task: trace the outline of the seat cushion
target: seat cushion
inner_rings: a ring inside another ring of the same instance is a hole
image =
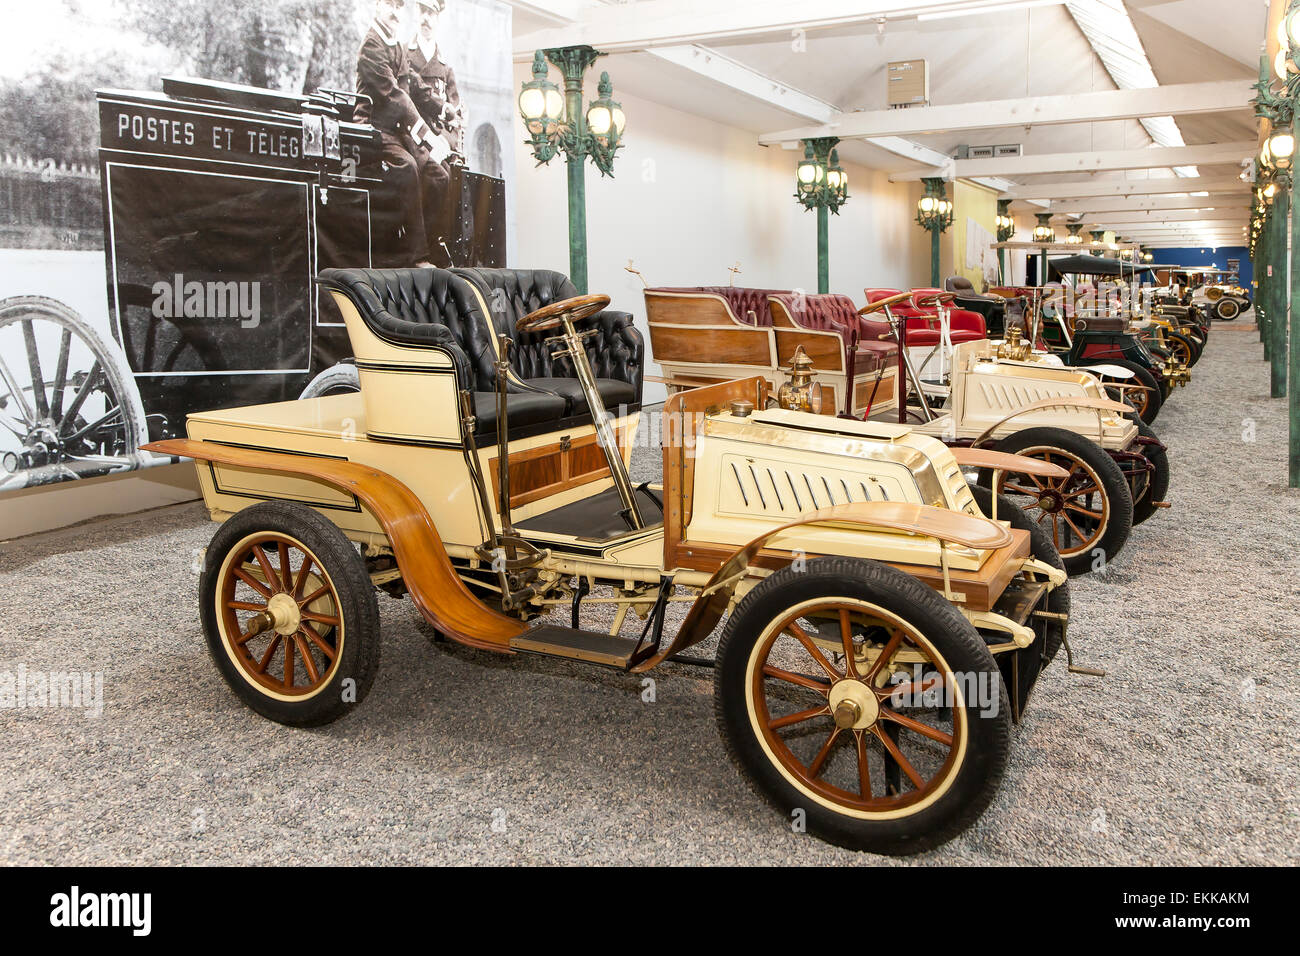
[[[567,402],[561,395],[537,392],[514,392],[507,395],[508,435],[520,429],[561,419],[566,416]],[[472,393],[476,422],[475,435],[495,435],[497,430],[497,392],[477,391]]]
[[[588,414],[589,410],[579,380],[575,378],[540,377],[522,380],[531,387],[560,396],[566,401],[566,415]],[[632,384],[614,379],[598,378],[596,382],[597,390],[606,408],[612,410],[621,405],[626,406],[637,403],[636,389]]]

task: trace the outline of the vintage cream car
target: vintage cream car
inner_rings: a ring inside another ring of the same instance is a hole
[[[835,419],[768,405],[769,385],[760,375],[679,392],[664,407],[663,484],[632,485],[628,471],[639,393],[615,415],[604,408],[617,383],[592,371],[613,369],[606,346],[639,342],[601,295],[576,296],[565,281],[514,270],[325,270],[321,279],[344,315],[360,375],[361,392],[190,415],[187,438],[153,443],[153,451],[195,459],[207,508],[221,524],[203,558],[200,613],[211,654],[226,682],[256,712],[290,725],[314,725],[336,719],[364,697],[379,667],[380,643],[376,590],[407,596],[439,635],[484,651],[561,657],[641,673],[668,661],[714,665],[718,720],[728,750],[758,790],[786,813],[805,811],[809,830],[839,844],[888,854],[931,848],[966,828],[991,801],[1005,765],[1011,732],[1041,668],[1064,642],[1069,606],[1067,578],[1048,537],[1007,502],[967,483],[962,468],[1017,469],[1047,479],[1063,472],[1050,464],[987,451],[953,449],[909,426]],[[725,619],[715,661],[685,656]],[[584,629],[581,614],[593,606],[614,611],[612,626]],[[690,607],[675,634],[663,634],[670,604]],[[529,721],[527,685],[521,681],[516,712]],[[543,377],[519,356],[554,360]],[[795,407],[807,397],[787,389],[784,402]],[[561,416],[539,418],[539,402]]]
[[[1135,387],[1115,384],[1128,373],[1123,369],[1064,367],[1056,356],[1032,350],[1013,324],[1005,341],[977,340],[954,345],[942,410],[933,409],[909,364],[908,375],[922,420],[915,429],[939,437],[949,444],[988,447],[1061,465],[1069,476],[1057,479],[1004,474],[996,478],[986,472],[980,476],[1049,528],[1069,572],[1083,572],[1113,558],[1126,542],[1131,528],[1164,507],[1169,481],[1167,450],[1128,404],[1113,400],[1110,389]],[[1104,383],[1100,371],[1109,371],[1113,377]]]

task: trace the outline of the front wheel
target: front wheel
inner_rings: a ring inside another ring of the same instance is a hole
[[[1133,380],[1122,380],[1091,369],[1085,364],[1078,366],[1095,374],[1115,399],[1132,405],[1140,418],[1149,424],[1155,420],[1163,403],[1163,391],[1159,382],[1153,373],[1139,364],[1123,359],[1109,359],[1100,364],[1113,365],[1127,370],[1133,374]],[[1127,389],[1119,387],[1128,384],[1141,385],[1141,389]]]
[[[207,551],[200,583],[201,616],[211,656],[226,682],[247,705],[267,718],[292,726],[316,726],[336,719],[365,697],[377,672],[379,659],[379,621],[374,589],[359,553],[336,526],[310,507],[272,500],[237,512],[218,529]]]
[[[1234,299],[1227,297],[1223,297],[1214,305],[1214,311],[1217,318],[1222,321],[1234,321],[1240,314],[1242,310],[1240,302]]]
[[[775,572],[748,594],[731,616],[720,642],[715,677],[715,711],[726,748],[757,791],[810,833],[843,847],[887,854],[908,854],[935,848],[969,827],[992,801],[1006,765],[1010,739],[1010,709],[998,666],[974,627],[940,594],[899,570],[863,559],[825,558]]]
[[[1124,475],[1110,455],[1094,442],[1074,432],[1054,427],[1035,427],[1018,432],[1002,440],[997,447],[999,451],[1031,457],[1063,467],[1069,474],[1064,478],[1046,478],[1000,473],[996,490],[1006,495],[1048,531],[1068,573],[1074,576],[1095,569],[1099,562],[1109,563],[1117,556],[1130,534],[1133,516],[1133,499]],[[994,479],[990,469],[980,469],[979,483],[991,487]]]

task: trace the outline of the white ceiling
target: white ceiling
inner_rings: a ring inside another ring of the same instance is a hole
[[[881,33],[873,21],[809,31],[802,50],[788,32],[709,41],[706,46],[787,88],[818,98],[840,111],[886,109],[886,63],[920,57],[929,61],[931,102],[937,105],[1116,89],[1114,82],[1064,5],[1034,7],[924,22],[890,18]],[[1128,12],[1160,85],[1255,79],[1268,7],[1261,0],[1126,0]],[[780,95],[758,98],[665,60],[652,52],[613,53],[601,62],[619,90],[759,134],[808,125],[808,116],[780,108]],[[1141,148],[1152,142],[1139,120],[1122,120],[912,136],[914,142],[948,155],[961,145],[1022,144],[1025,155]],[[1255,140],[1257,127],[1249,103],[1236,112],[1178,116],[1176,120],[1187,145]],[[841,144],[844,160],[896,172],[926,167],[862,141]],[[563,26],[565,20],[533,13],[538,6],[582,11],[584,0],[563,3],[514,3],[514,33],[517,40],[539,30]],[[1092,174],[1106,178],[1168,177],[1169,170]],[[1201,177],[1235,177],[1238,166],[1201,166]],[[1023,182],[1076,180],[1089,173],[1017,178]],[[731,0],[707,0],[699,6],[741,6]]]

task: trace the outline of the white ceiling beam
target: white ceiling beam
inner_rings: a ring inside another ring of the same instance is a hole
[[[1082,215],[1086,217],[1097,213],[1112,212],[1133,212],[1167,210],[1214,209],[1250,208],[1251,200],[1250,193],[1242,192],[1238,194],[1221,194],[1217,196],[1153,197],[1141,197],[1110,199],[1076,200],[1060,202],[1051,202],[1051,213],[1065,215]],[[1017,200],[1013,204],[1012,209],[1020,208],[1022,204],[1027,205],[1028,201]]]
[[[579,20],[592,4],[591,0],[503,0],[512,8],[547,20],[556,24],[571,24]]]
[[[1106,213],[1088,216],[1086,221],[1111,228],[1135,227],[1154,224],[1185,222],[1230,222],[1241,223],[1249,220],[1249,212],[1244,209],[1165,211],[1155,211],[1148,213]]]
[[[712,49],[696,45],[658,47],[646,52],[650,55],[688,70],[702,77],[796,115],[821,123],[826,122],[838,112],[832,104],[780,82]]]
[[[1003,198],[1030,200],[1036,199],[1051,200],[1096,197],[1121,197],[1176,194],[1198,191],[1214,193],[1248,191],[1250,185],[1237,178],[1208,177],[1170,178],[1147,179],[1098,179],[1079,182],[1053,182],[1018,185],[1009,189]]]
[[[1187,147],[1159,147],[1123,150],[1029,155],[991,159],[954,160],[952,164],[953,174],[958,178],[972,178],[986,176],[1018,176],[1056,173],[1159,168],[1194,165],[1235,164],[1254,154],[1257,145],[1253,140]],[[890,177],[891,182],[904,182],[941,174],[940,170],[893,173]],[[1195,183],[1195,177],[1185,181]]]
[[[514,58],[530,58],[535,49],[588,43],[602,52],[624,52],[684,44],[703,43],[733,38],[816,30],[883,19],[916,19],[919,15],[978,12],[1008,6],[1008,0],[814,0],[791,3],[787,0],[751,0],[747,3],[702,4],[696,0],[640,0],[634,3],[589,5],[577,23],[535,31],[515,38]]]
[[[978,102],[843,113],[824,125],[797,128],[759,135],[760,145],[771,145],[808,138],[834,135],[844,139],[884,136],[904,136],[1041,125],[1053,125],[1134,119],[1155,116],[1249,111],[1253,88],[1247,80],[1170,85],[1144,89],[1112,90]]]

